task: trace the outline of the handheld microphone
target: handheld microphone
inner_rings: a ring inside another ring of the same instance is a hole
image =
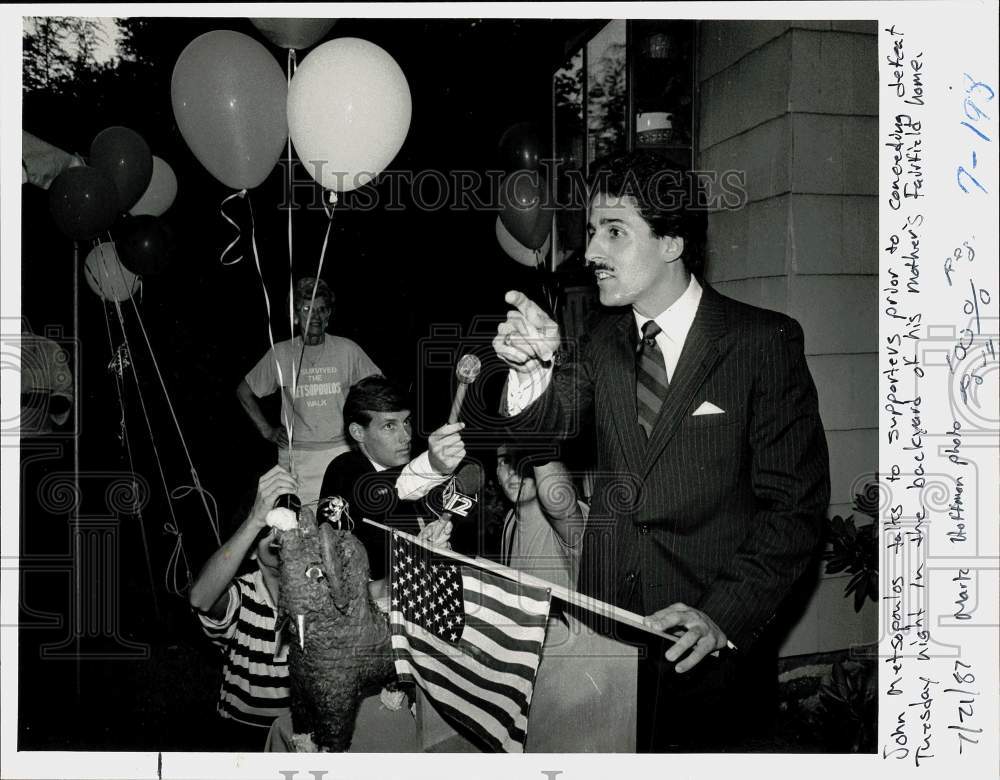
[[[465,354],[459,360],[456,369],[456,376],[459,382],[448,419],[448,423],[452,424],[458,421],[461,408],[468,386],[475,381],[481,370],[481,361],[474,354]]]
[[[479,464],[471,462],[461,467],[445,487],[442,498],[444,511],[441,515],[442,519],[450,519],[455,515],[462,517],[467,517],[472,509],[478,502],[478,495],[484,482],[483,471]]]

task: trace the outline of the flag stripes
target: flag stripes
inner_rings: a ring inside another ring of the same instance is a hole
[[[435,704],[448,707],[467,716],[467,724],[472,732],[495,748],[496,752],[523,752],[523,744],[526,739],[527,718],[519,715],[515,718],[486,701],[481,700],[474,711],[470,709],[467,696],[457,693],[448,675],[437,676],[428,669],[402,661],[398,673],[400,679],[418,684]]]
[[[431,654],[426,663],[421,664],[424,673],[436,676],[437,683],[459,676],[466,683],[462,688],[470,687],[475,688],[483,700],[485,709],[490,709],[491,705],[514,717],[530,703],[531,687],[518,683],[516,674],[501,674],[487,668],[473,668],[469,665],[463,665],[458,658],[437,656]],[[410,654],[411,663],[414,655]]]
[[[496,613],[480,611],[476,616],[466,615],[466,627],[479,632],[483,641],[492,642],[491,651],[499,657],[504,656],[515,662],[518,657],[522,655],[526,656],[525,660],[530,664],[530,657],[534,650],[534,646],[529,636],[523,639],[515,638],[496,628],[496,624],[489,621],[496,619]],[[509,657],[502,651],[509,651]]]
[[[433,558],[427,547],[393,533],[390,627],[393,653],[398,677],[420,685],[437,709],[494,751],[523,752],[529,707],[548,616],[550,594],[543,588],[523,585],[472,566]]]
[[[409,648],[404,644],[400,644],[401,649],[409,649],[426,655],[436,661],[444,663],[457,662],[471,674],[483,679],[506,686],[511,690],[511,697],[524,694],[526,704],[533,686],[527,678],[531,673],[531,666],[501,661],[485,652],[478,646],[470,642],[465,642],[457,648],[442,642],[431,634],[409,624]]]

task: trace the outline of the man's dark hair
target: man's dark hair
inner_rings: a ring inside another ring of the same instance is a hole
[[[686,270],[700,276],[703,264],[702,250],[705,225],[705,209],[703,199],[699,196],[698,181],[692,174],[664,156],[650,151],[635,151],[609,160],[599,165],[592,175],[589,187],[590,202],[599,194],[614,197],[632,197],[639,215],[646,221],[655,237],[673,236],[684,239],[683,262]]]
[[[372,413],[400,412],[411,408],[407,395],[388,379],[380,375],[365,377],[350,388],[344,405],[343,416],[345,428],[356,422],[364,427],[372,421]]]
[[[497,465],[502,457],[506,460],[511,467],[522,479],[534,477],[534,466],[540,466],[550,462],[562,460],[559,448],[548,444],[538,448],[509,444],[500,444],[494,454]]]
[[[517,474],[522,479],[533,478],[533,464],[529,454],[521,451],[510,445],[500,445],[495,452],[495,459],[497,466],[502,458],[506,460],[510,466]]]

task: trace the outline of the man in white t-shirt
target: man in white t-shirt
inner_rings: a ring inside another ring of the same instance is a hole
[[[300,484],[299,496],[303,504],[314,508],[327,464],[338,455],[348,450],[343,423],[343,405],[349,388],[361,379],[381,372],[360,346],[351,340],[326,333],[333,311],[334,297],[325,281],[307,277],[299,280],[294,286],[294,321],[304,335],[274,345],[238,385],[237,394],[243,408],[264,438],[278,446],[278,463],[295,474]],[[259,399],[280,389],[282,397],[281,421],[273,426],[260,408]],[[291,429],[291,444],[289,448],[289,424]]]

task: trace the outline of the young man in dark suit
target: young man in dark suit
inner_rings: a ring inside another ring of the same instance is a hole
[[[428,450],[411,460],[411,413],[406,395],[382,375],[359,380],[349,391],[344,406],[344,425],[355,446],[333,460],[326,469],[320,492],[320,512],[325,498],[339,496],[348,502],[349,512],[355,523],[354,532],[365,546],[369,558],[372,594],[377,601],[385,596],[385,579],[389,558],[388,533],[361,522],[365,518],[408,532],[435,545],[445,545],[450,538],[451,522],[438,519],[420,502],[430,491],[447,480],[466,455],[460,433],[465,423],[446,424],[434,431],[428,438]]]
[[[524,436],[572,435],[579,419],[593,419],[596,432],[597,476],[581,562],[579,591],[646,616],[648,626],[679,636],[676,642],[649,643],[639,671],[639,751],[735,749],[761,713],[753,696],[740,695],[756,676],[774,674],[758,646],[777,609],[816,551],[829,498],[828,454],[815,389],[806,364],[801,327],[789,317],[723,297],[697,278],[699,217],[691,178],[648,153],[636,153],[614,160],[597,173],[590,194],[586,261],[595,273],[602,305],[615,307],[574,360],[560,360],[558,327],[541,308],[517,291],[505,297],[514,306],[493,341],[498,356],[510,366],[506,402],[512,429]]]

